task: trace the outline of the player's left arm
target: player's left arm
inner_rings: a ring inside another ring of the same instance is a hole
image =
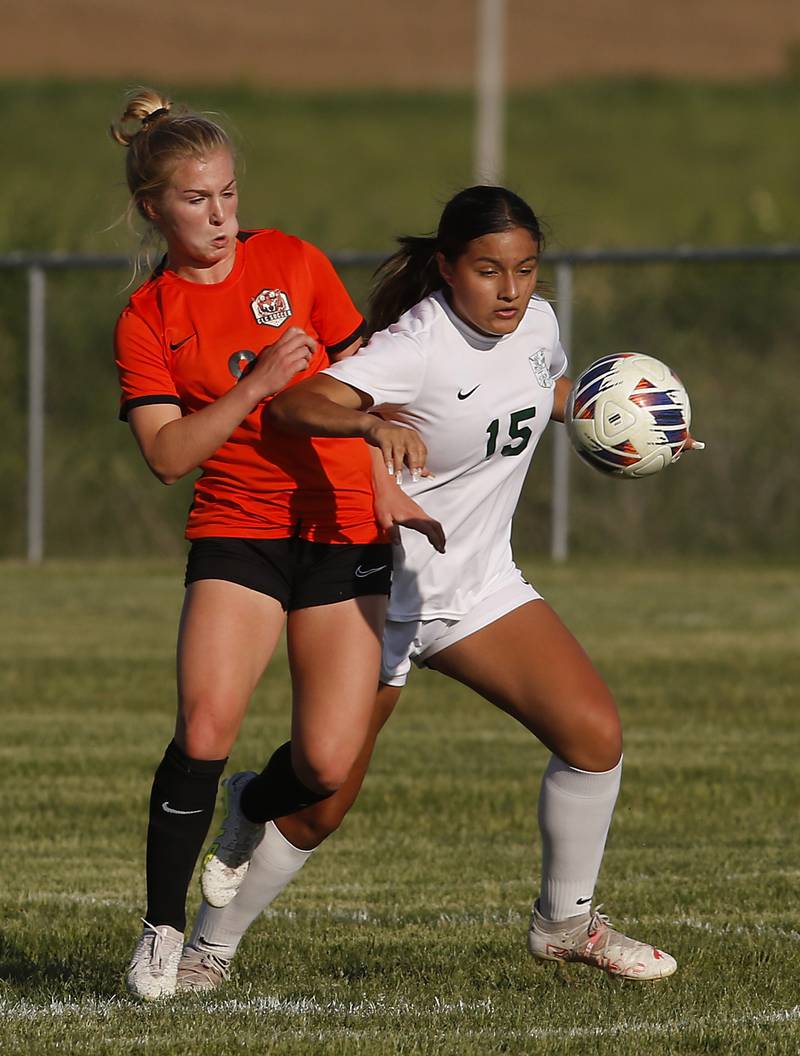
[[[563,375],[555,381],[553,408],[551,414],[551,419],[562,423],[564,422],[567,399],[572,388],[572,380]]]

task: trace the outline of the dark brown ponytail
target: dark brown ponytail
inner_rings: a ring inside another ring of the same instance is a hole
[[[369,303],[369,334],[374,333],[387,327],[411,307],[444,284],[436,259],[437,241],[434,236],[403,236],[398,239],[401,248],[381,265],[375,272]]]

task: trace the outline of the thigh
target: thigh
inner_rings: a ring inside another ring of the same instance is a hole
[[[178,676],[179,710],[176,737],[190,756],[197,758],[220,758],[227,755],[235,739],[250,697],[273,652],[285,621],[284,609],[276,599],[236,583],[212,579],[204,579],[190,584],[187,589],[181,619],[178,643]]]
[[[288,615],[287,636],[293,687],[292,739],[294,764],[302,781],[310,776],[314,783],[338,787],[346,778],[366,741],[373,716],[380,664],[381,644],[387,598],[382,595],[369,595],[331,604],[298,609]]]
[[[541,599],[520,606],[492,623],[429,657],[427,665],[465,684],[522,723],[549,748],[573,767],[592,771],[606,770],[615,766],[621,753],[621,729],[613,697],[584,650],[550,607]]]

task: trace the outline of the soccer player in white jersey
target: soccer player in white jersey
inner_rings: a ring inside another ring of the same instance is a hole
[[[401,250],[380,269],[372,299],[372,338],[360,352],[276,397],[270,415],[275,426],[319,437],[363,437],[382,451],[390,474],[409,473],[406,493],[442,524],[448,536],[445,554],[436,553],[420,534],[398,528],[393,585],[383,643],[382,669],[373,730],[347,786],[321,804],[269,824],[237,892],[205,892],[222,909],[203,904],[179,972],[179,989],[210,989],[227,977],[231,959],[246,928],[296,874],[314,847],[337,826],[357,794],[378,730],[395,705],[413,663],[434,669],[468,686],[521,723],[553,752],[541,785],[538,815],[542,844],[542,877],[528,932],[528,951],[540,960],[584,962],[626,979],[649,980],[671,975],[677,967],[672,956],[620,933],[591,905],[622,773],[622,744],[619,717],[610,692],[575,638],[514,564],[510,543],[512,518],[531,458],[549,418],[562,421],[570,385],[554,311],[534,292],[543,237],[536,216],[524,201],[505,188],[480,186],[461,191],[446,205],[435,238],[401,238]]]

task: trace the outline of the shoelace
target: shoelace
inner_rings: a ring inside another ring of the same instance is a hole
[[[230,962],[213,953],[192,950],[187,959],[188,963],[183,964],[182,972],[186,974],[191,973],[202,977],[204,968],[208,968],[221,976],[222,980],[226,980],[230,973]]]
[[[159,967],[163,967],[163,959],[161,955],[161,947],[165,944],[166,936],[144,918],[141,919],[144,925],[153,935],[150,959],[158,964]],[[147,939],[147,934],[142,938]]]
[[[592,934],[597,931],[602,927],[608,928],[612,928],[611,920],[608,915],[600,912],[603,904],[599,904],[594,910],[588,926],[588,933]]]
[[[628,960],[635,957],[643,944],[622,935],[614,929],[608,916],[599,912],[601,906],[598,906],[591,918],[588,929],[589,936],[593,935],[602,928],[602,932],[594,946],[594,952],[599,955],[610,955],[615,949],[622,961]]]

